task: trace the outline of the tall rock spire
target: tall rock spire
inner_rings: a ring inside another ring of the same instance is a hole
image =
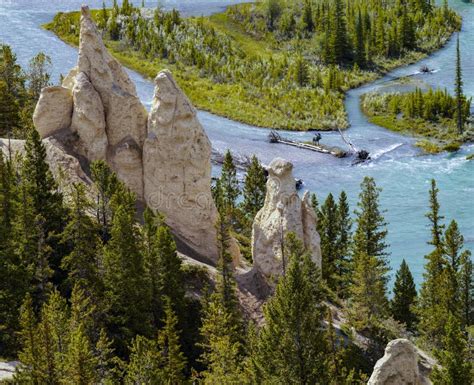
[[[217,212],[211,192],[211,144],[198,119],[194,108],[188,99],[175,82],[170,72],[164,71],[158,74],[155,80],[155,93],[148,121],[148,135],[144,145],[144,177],[145,199],[150,207],[165,214],[168,222],[184,243],[190,246],[202,256],[215,261],[218,254],[216,242],[217,236],[216,232]]]
[[[160,72],[155,80],[156,86],[152,109],[149,117],[136,92],[135,86],[119,62],[109,54],[87,6],[81,8],[81,26],[78,64],[64,79],[62,87],[50,87],[43,90],[35,112],[35,124],[42,137],[55,136],[73,152],[89,161],[104,159],[130,189],[137,194],[138,199],[153,209],[164,214],[178,242],[178,247],[184,252],[212,263],[217,262],[218,254],[216,226],[218,215],[211,193],[211,145],[196,115],[196,111],[168,71]],[[238,254],[238,248],[233,247],[234,254]]]
[[[283,274],[288,261],[284,251],[284,245],[286,234],[293,231],[298,239],[302,241],[307,251],[311,253],[312,258],[318,267],[321,267],[321,260],[320,237],[317,231],[317,221],[315,213],[309,201],[309,193],[305,194],[303,201],[299,196],[296,190],[294,177],[292,171],[294,166],[289,162],[280,158],[275,158],[269,166],[269,177],[267,183],[267,194],[263,208],[259,211],[254,220],[252,238],[252,253],[255,268],[267,278],[274,279]]]

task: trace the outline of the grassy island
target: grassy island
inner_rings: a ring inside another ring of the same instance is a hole
[[[448,94],[446,90],[435,90],[429,89],[426,93],[417,88],[415,91],[407,93],[369,93],[364,95],[361,100],[362,109],[372,123],[397,132],[413,135],[419,137],[418,146],[428,153],[437,153],[443,151],[457,151],[462,143],[472,141],[474,137],[474,128],[471,122],[470,111],[471,99],[463,99],[462,106],[463,132],[459,133],[456,118],[456,98]]]
[[[245,123],[278,129],[305,130],[313,129],[328,130],[347,127],[348,123],[344,107],[344,95],[347,90],[373,80],[395,67],[416,61],[443,46],[452,33],[460,27],[460,17],[447,7],[432,7],[429,2],[416,0],[389,0],[384,2],[360,0],[266,0],[251,4],[243,4],[230,7],[225,12],[207,17],[183,18],[177,11],[165,12],[160,9],[135,8],[126,0],[121,6],[95,11],[93,15],[112,54],[125,65],[148,77],[154,77],[159,70],[166,68],[172,70],[179,84],[198,108]],[[52,22],[44,26],[70,44],[77,45],[79,34],[79,13],[58,13]]]

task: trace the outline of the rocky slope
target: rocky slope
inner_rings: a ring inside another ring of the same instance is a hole
[[[159,73],[155,81],[156,85],[154,102],[149,116],[137,95],[135,86],[121,65],[109,54],[93,21],[87,6],[81,8],[81,26],[78,65],[70,71],[60,87],[48,87],[43,90],[34,114],[34,123],[41,136],[59,144],[68,153],[79,159],[86,169],[90,161],[105,159],[117,174],[137,196],[138,200],[166,215],[166,220],[176,236],[180,249],[189,255],[214,264],[218,257],[216,228],[217,212],[211,193],[211,145],[196,115],[195,109],[167,71]],[[238,260],[238,251],[234,251],[234,259]]]

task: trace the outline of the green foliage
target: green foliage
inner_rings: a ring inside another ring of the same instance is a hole
[[[252,222],[259,210],[263,207],[266,193],[266,179],[265,170],[255,155],[254,155],[251,160],[244,182],[242,208],[249,220]]]
[[[327,281],[328,285],[331,289],[336,290],[336,284],[335,280],[336,268],[338,241],[339,230],[338,225],[338,209],[337,204],[334,200],[333,195],[329,194],[321,208],[319,216],[319,231],[321,238],[322,268],[322,277]]]
[[[411,1],[406,4],[393,0],[384,3],[340,0],[333,2],[318,0],[268,0],[253,4],[242,4],[230,7],[226,12],[208,17],[182,18],[177,11],[165,12],[157,8],[153,18],[142,16],[141,9],[128,5],[92,13],[108,39],[107,44],[117,58],[125,64],[150,77],[154,77],[159,69],[166,67],[173,71],[179,84],[197,107],[244,122],[259,126],[295,130],[344,128],[348,126],[344,108],[344,91],[376,77],[381,73],[441,47],[454,30],[459,29],[460,19],[453,11],[434,8],[427,13]],[[47,27],[69,42],[78,45],[79,13],[59,13]],[[378,28],[386,32],[380,35],[378,45],[374,41],[374,31]],[[355,61],[359,68],[352,68]]]
[[[448,94],[447,90],[433,89],[423,92],[418,87],[415,91],[406,93],[369,93],[364,95],[361,102],[362,109],[369,117],[372,122],[395,131],[399,131],[434,139],[448,143],[441,148],[446,151],[456,151],[459,147],[459,143],[470,141],[474,138],[474,132],[468,121],[470,114],[470,108],[472,100],[462,97],[459,104],[457,96],[452,96]],[[458,112],[460,108],[462,122],[465,132],[460,133],[457,127]],[[426,152],[435,153],[440,151],[426,148]]]
[[[459,37],[458,33],[456,44],[456,66],[455,85],[456,117],[456,124],[459,135],[462,135],[464,128],[465,120],[469,114],[469,110],[466,110],[465,106],[466,102],[463,93],[462,68],[460,46]],[[468,102],[470,108],[470,99]]]
[[[463,250],[464,240],[456,222],[452,221],[443,235],[444,224],[440,221],[444,218],[439,214],[440,206],[438,200],[438,190],[433,179],[430,191],[430,213],[426,215],[430,221],[432,238],[430,243],[435,249],[426,257],[427,261],[425,268],[424,281],[420,292],[419,305],[417,311],[420,322],[418,328],[425,342],[436,349],[444,349],[445,330],[448,324],[450,316],[454,316],[464,330],[472,324],[472,296],[473,292],[472,279],[472,263],[469,250]]]
[[[117,343],[117,352],[124,355],[127,343],[131,341],[136,334],[149,336],[151,331],[150,286],[147,278],[142,248],[140,247],[141,237],[135,217],[135,196],[123,186],[115,194],[113,198],[114,213],[111,226],[111,237],[104,249],[104,278],[106,302],[109,307],[107,313],[108,331]]]
[[[433,383],[437,385],[468,385],[472,384],[473,367],[468,348],[466,338],[461,329],[459,322],[456,317],[450,314],[444,330],[443,344],[444,350],[438,350],[436,354],[441,367],[435,367],[431,376]]]
[[[394,295],[390,305],[391,314],[394,319],[405,324],[408,330],[412,330],[416,321],[416,317],[413,311],[416,301],[417,293],[413,278],[408,266],[404,260],[403,260],[399,270],[397,271],[393,290]]]
[[[265,324],[260,331],[254,361],[254,367],[258,377],[265,383],[313,384],[318,383],[327,375],[327,367],[325,361],[325,344],[321,327],[324,316],[321,302],[323,297],[319,272],[309,256],[304,253],[301,242],[297,240],[294,234],[288,234],[286,243],[289,257],[289,265],[285,275],[279,281],[274,295],[264,308]]]
[[[236,174],[236,169],[231,152],[228,149],[225,154],[224,159],[220,181],[222,189],[223,197],[223,203],[225,208],[235,209],[236,205],[236,201],[240,193],[239,183]]]
[[[365,177],[362,183],[356,221],[357,226],[353,241],[353,267],[351,291],[351,317],[358,328],[373,326],[387,315],[388,300],[386,294],[387,273],[389,269],[386,259],[386,246],[385,239],[387,234],[386,225],[382,214],[379,209],[379,194],[381,190],[377,187],[373,178]]]

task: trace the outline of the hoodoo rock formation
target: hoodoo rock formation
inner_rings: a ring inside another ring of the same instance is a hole
[[[367,385],[430,385],[429,374],[432,365],[423,365],[423,361],[426,360],[426,357],[421,356],[416,347],[407,339],[397,339],[390,342],[386,347],[384,355],[376,364]]]
[[[285,258],[284,251],[284,237],[289,232],[294,232],[298,238],[304,242],[304,246],[310,252],[314,262],[321,268],[321,260],[320,237],[317,231],[317,220],[314,210],[309,201],[309,193],[305,194],[302,200],[296,190],[294,177],[292,172],[293,166],[290,162],[280,158],[275,158],[269,166],[269,177],[267,183],[267,191],[264,206],[257,214],[253,225],[252,242],[252,253],[255,268],[267,278],[276,277],[282,274],[285,266],[288,262]]]
[[[178,236],[183,238],[184,242],[193,249],[216,257],[218,253],[216,242],[217,230],[208,226],[217,222],[218,213],[214,203],[210,188],[211,172],[211,144],[196,116],[196,111],[188,99],[178,86],[168,71],[163,71],[156,76],[154,98],[148,121],[148,135],[143,148],[144,182],[145,199],[150,207],[164,214],[169,220],[170,227],[178,230]]]
[[[139,200],[165,215],[168,222],[184,252],[193,254],[211,262],[216,262],[218,257],[216,228],[217,212],[211,193],[211,145],[196,116],[196,111],[167,71],[159,73],[156,79],[155,96],[150,117],[138,98],[135,86],[121,65],[109,54],[93,21],[87,6],[81,8],[81,26],[78,65],[66,76],[61,87],[48,87],[43,90],[34,115],[34,123],[43,138],[53,137],[72,154],[88,162],[101,159],[106,161],[117,174],[136,195]]]

